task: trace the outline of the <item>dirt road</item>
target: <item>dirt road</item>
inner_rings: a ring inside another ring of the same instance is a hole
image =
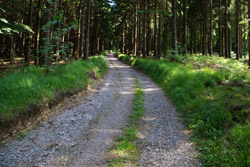
[[[120,62],[110,54],[106,59],[110,69],[103,86],[91,92],[88,97],[79,101],[64,111],[60,115],[53,118],[36,129],[29,132],[20,140],[13,141],[0,148],[0,167],[53,167],[72,166],[76,167],[87,166],[106,166],[106,157],[108,149],[112,146],[113,139],[121,133],[121,127],[127,122],[127,118],[132,109],[132,101],[134,92],[135,82],[134,75],[140,83],[145,93],[145,107],[147,111],[142,123],[140,133],[139,140],[141,151],[140,166],[158,166],[162,167],[169,166],[200,166],[199,162],[196,158],[197,154],[193,147],[193,145],[189,140],[190,135],[183,125],[171,102],[165,98],[163,91],[157,86],[145,75]]]

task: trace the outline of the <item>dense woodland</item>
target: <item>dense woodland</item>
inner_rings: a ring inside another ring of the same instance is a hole
[[[178,54],[195,54],[200,53],[204,55],[208,55],[216,54],[222,57],[236,59],[243,59],[246,63],[250,47],[250,33],[248,33],[250,25],[249,21],[250,15],[250,0],[182,0],[116,0],[112,2],[108,0],[0,0],[0,46],[1,50],[0,54],[1,62],[8,60],[12,65],[16,57],[22,57],[25,65],[32,63],[42,65],[49,64],[56,61],[72,58],[76,59],[81,58],[86,59],[89,55],[93,55],[104,50],[114,48],[119,49],[124,53],[146,56],[152,56],[157,57]]]
[[[53,62],[71,58],[78,59],[79,57],[87,59],[89,55],[93,55],[106,49],[110,48],[108,41],[111,37],[110,18],[110,6],[107,0],[96,1],[70,0],[24,0],[1,0],[0,3],[1,14],[0,21],[0,49],[1,47],[0,57],[9,60],[12,65],[15,57],[23,57],[26,65],[32,63],[42,65],[47,65]]]
[[[45,107],[52,106],[68,95],[72,95],[87,88],[90,83],[106,74],[108,68],[105,56],[111,50],[116,52],[109,55],[114,55],[119,59],[131,65],[150,76],[164,91],[169,98],[173,101],[178,111],[182,114],[184,122],[194,133],[193,139],[199,152],[199,156],[204,166],[250,166],[250,126],[249,122],[250,114],[250,31],[250,0],[112,0],[0,0],[0,138],[2,125],[12,127],[18,124],[18,119],[25,120],[26,116],[36,114]],[[116,162],[133,162],[126,158]],[[19,69],[5,73],[5,69],[15,69]],[[128,149],[130,153],[141,152]],[[137,135],[133,133],[134,141]],[[116,74],[120,73],[119,67]]]

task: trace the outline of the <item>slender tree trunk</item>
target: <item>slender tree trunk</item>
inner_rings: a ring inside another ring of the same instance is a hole
[[[158,37],[158,57],[161,57],[161,30],[162,32],[161,28],[162,24],[161,26],[161,13],[159,13],[159,24]]]
[[[126,53],[126,18],[124,18],[123,25],[123,32],[122,35],[123,33],[122,37],[123,35],[122,44],[122,53]]]
[[[47,66],[49,61],[50,53],[49,44],[50,46],[49,42],[50,44],[50,34],[51,32],[50,27],[48,27],[44,35],[43,42],[43,46],[47,49],[49,50],[45,52],[44,52],[42,56],[41,56],[39,60],[40,60],[39,63],[41,65],[45,65]],[[46,4],[46,8],[48,9],[46,13],[46,20],[45,24],[48,24],[46,23],[51,22],[51,5],[49,1],[47,1]]]
[[[151,16],[150,12],[148,12],[147,17],[147,55],[150,55],[151,47],[151,41],[152,43],[151,36]],[[148,8],[150,11],[151,8],[150,4],[150,0],[146,1],[148,2]]]
[[[14,34],[11,38],[10,36],[10,51],[9,58],[10,64],[13,64],[14,63],[14,59],[12,59],[16,56],[15,51],[15,38],[16,38]]]
[[[248,49],[249,59],[248,64],[250,69],[250,33],[248,33]],[[248,19],[250,19],[250,0],[248,0]],[[248,28],[250,31],[250,21],[248,21]]]
[[[187,0],[183,0],[183,43],[182,41],[184,49],[183,53],[186,54],[187,52]]]
[[[228,18],[227,11],[227,0],[223,1],[225,2],[225,23],[224,28],[225,26],[224,31],[224,35],[225,33],[224,38],[225,53],[225,57],[228,58],[229,58],[228,53],[228,20],[227,16]]]
[[[218,25],[219,25],[218,29],[219,33],[219,57],[223,57],[222,50],[223,49],[222,46],[223,42],[222,41],[222,30],[221,26],[222,28],[221,19],[222,21],[221,16],[221,0],[219,0],[219,7],[218,12],[219,10],[218,14],[219,13]]]
[[[213,2],[214,1],[210,0],[210,13],[209,11],[210,15],[210,29],[209,33],[210,31],[209,38],[209,54],[212,55],[213,53],[213,31],[212,18],[213,20],[212,15]]]
[[[208,51],[207,53],[207,47],[208,49],[207,44],[208,44],[207,41],[207,0],[204,0],[203,3],[203,10],[204,8],[203,13],[203,53],[202,51],[203,55],[207,55]]]
[[[143,26],[143,56],[146,56],[147,48],[147,31],[146,30],[147,26],[146,17],[147,15],[145,11],[144,13]],[[146,11],[147,9],[147,0],[144,0],[144,10]]]
[[[136,1],[135,14],[135,23],[134,36],[135,36],[134,39],[135,40],[134,43],[134,55],[137,55],[138,53],[137,47],[138,41],[138,22],[137,24],[138,20],[138,14],[136,13],[138,9],[138,5]]]
[[[87,27],[86,42],[85,52],[84,59],[88,59],[89,55],[89,45],[90,31],[91,17],[91,0],[88,0],[88,14]]]
[[[168,16],[164,16],[167,18],[165,18],[164,29],[164,36],[163,40],[164,38],[163,42],[164,44],[163,43],[164,47],[164,56],[167,56],[167,52],[168,46],[167,47],[168,43]],[[168,0],[166,0],[166,9],[165,9],[167,13],[169,7],[168,6]]]
[[[235,34],[236,38],[236,59],[239,60],[240,52],[240,47],[239,32],[239,9],[240,11],[239,6],[239,0],[237,0],[235,1],[236,5],[236,14],[235,16],[236,20],[235,25],[236,23],[236,36]]]
[[[191,30],[190,35],[190,53],[193,54],[193,42],[194,34],[193,30]]]
[[[193,31],[194,35],[194,54],[197,54],[197,24],[194,24],[194,33]]]
[[[81,30],[80,36],[80,40],[79,53],[79,57],[83,58],[84,56],[84,50],[83,52],[84,45],[83,47],[84,43],[84,39],[85,25],[86,8],[86,0],[81,0],[83,1],[82,5],[81,18],[81,28],[80,32]]]
[[[27,43],[26,47],[27,45],[27,47],[25,55],[25,61],[26,65],[29,65],[31,52],[31,47],[32,35],[31,32],[28,36],[26,44]],[[33,11],[33,0],[30,0],[29,13],[28,20],[28,24],[31,28],[32,27]]]
[[[177,54],[177,32],[176,25],[177,13],[176,4],[176,0],[172,0],[172,15],[173,13],[172,18],[172,48],[174,52],[174,54]]]
[[[228,36],[228,58],[231,58],[231,32],[229,26],[226,28],[228,28],[227,33],[228,33],[227,38]],[[228,23],[230,23],[230,12],[228,9],[227,20],[228,18]],[[228,0],[228,8],[230,8],[230,0]]]
[[[204,36],[203,32],[203,28],[204,24],[203,25],[203,21],[201,18],[200,27],[200,53],[203,53],[203,34]],[[202,4],[202,3],[201,2],[201,4]]]
[[[154,16],[154,57],[157,57],[158,53],[157,52],[157,15],[156,11],[157,7],[157,0],[155,0],[154,4],[155,6],[154,11],[155,9]]]
[[[37,11],[36,20],[37,18],[36,31],[35,46],[35,56],[34,60],[36,65],[38,65],[39,61],[39,48],[40,44],[39,46],[40,40],[39,41],[40,37],[40,33],[41,19],[41,9],[42,1],[40,0],[38,0]]]

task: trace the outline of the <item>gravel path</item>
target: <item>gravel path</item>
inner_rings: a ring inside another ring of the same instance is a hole
[[[98,90],[93,90],[93,93],[90,93],[89,97],[80,102],[70,109],[68,109],[60,115],[54,118],[35,130],[29,132],[27,136],[22,141],[14,141],[6,145],[0,149],[0,167],[44,167],[53,166],[58,167],[67,166],[73,166],[77,167],[86,166],[102,166],[103,161],[108,148],[112,147],[113,138],[121,133],[120,127],[127,122],[127,116],[131,110],[132,101],[134,90],[134,79],[132,75],[132,69],[127,66],[122,64],[112,57],[108,57],[107,60],[110,70],[106,78],[105,85]]]
[[[139,81],[145,93],[145,107],[147,111],[141,127],[140,136],[140,140],[142,152],[140,162],[140,166],[158,166],[162,167],[169,166],[201,166],[195,157],[197,154],[193,148],[192,144],[189,140],[190,135],[187,132],[170,102],[165,97],[163,91],[156,86],[147,76],[134,70],[128,66],[118,61],[112,55],[108,55],[107,60],[110,70],[105,80],[105,84],[101,88],[91,91],[88,97],[68,106],[67,108],[62,108],[62,114],[51,119],[36,129],[31,131],[20,141],[13,141],[0,148],[0,167],[60,167],[65,166],[69,167],[100,166],[105,166],[107,157],[106,153],[111,146],[115,137],[121,134],[120,128],[127,122],[128,115],[132,109],[132,103],[135,83],[134,74]]]
[[[180,118],[173,105],[165,96],[163,90],[156,85],[150,78],[145,75],[140,73],[136,73],[136,77],[139,81],[145,94],[144,99],[144,107],[146,110],[145,116],[143,119],[139,133],[141,153],[140,162],[139,161],[140,166],[153,167],[197,167],[202,166],[197,158],[197,153],[194,148],[193,143],[188,139],[191,137],[189,132],[183,124]]]

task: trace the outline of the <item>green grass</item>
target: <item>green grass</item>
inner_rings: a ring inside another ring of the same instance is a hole
[[[4,124],[7,122],[13,121],[21,117],[26,114],[27,115],[31,110],[35,110],[40,106],[65,94],[71,94],[84,89],[91,81],[90,73],[94,73],[92,72],[95,71],[96,77],[100,78],[108,69],[105,60],[103,56],[98,57],[91,57],[89,60],[85,61],[80,60],[71,62],[66,65],[58,65],[50,72],[46,75],[46,69],[40,67],[32,66],[26,67],[14,72],[9,73],[4,76],[0,78],[0,123]]]
[[[145,110],[143,107],[144,101],[143,94],[144,94],[137,80],[136,81],[136,90],[133,101],[133,113],[129,115],[129,123],[122,129],[123,133],[123,136],[118,136],[116,139],[114,146],[110,151],[110,152],[114,158],[108,161],[110,167],[121,167],[126,166],[127,162],[128,163],[136,164],[136,159],[138,156],[139,152],[135,143],[137,139],[137,133],[139,129],[139,124],[142,117],[144,116]]]
[[[176,105],[178,109],[182,114],[185,121],[189,127],[193,130],[194,134],[193,140],[196,142],[197,148],[200,152],[200,157],[204,166],[250,166],[250,126],[249,122],[250,110],[250,72],[247,66],[237,61],[211,56],[192,55],[171,57],[164,59],[157,60],[137,58],[117,53],[117,57],[123,61],[129,63],[136,68],[147,74],[164,89],[166,95],[170,97]]]

